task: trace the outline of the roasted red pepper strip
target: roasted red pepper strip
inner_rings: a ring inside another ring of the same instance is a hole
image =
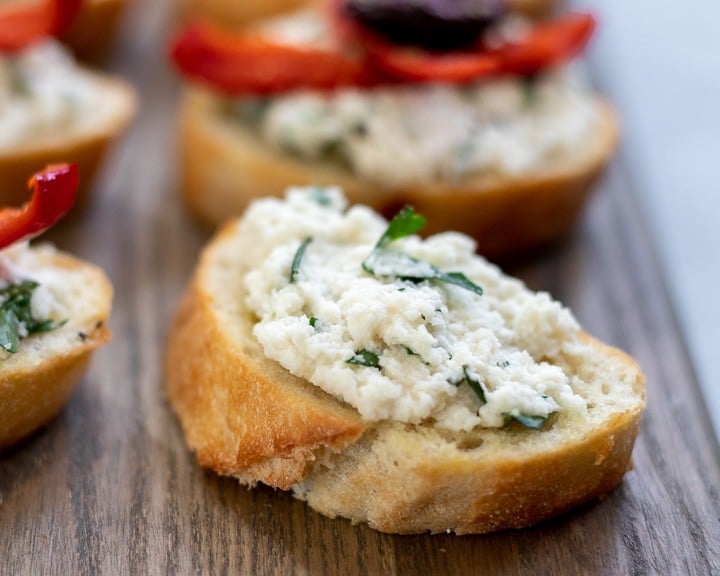
[[[566,61],[583,51],[593,34],[596,26],[596,21],[593,15],[589,14],[576,13],[566,15],[553,21],[536,25],[532,27],[526,37],[517,43],[509,44],[493,53],[501,58],[503,72],[509,74],[531,74]]]
[[[413,48],[396,46],[368,32],[356,25],[340,24],[341,33],[347,38],[349,34],[368,51],[373,65],[399,80],[417,82],[444,82],[459,83],[468,82],[492,75],[515,74],[532,74],[565,61],[579,53],[587,44],[595,28],[595,18],[589,14],[570,14],[553,21],[533,26],[524,38],[496,49],[479,48],[475,51],[436,54]]]
[[[77,164],[59,164],[49,166],[43,171],[36,174],[30,179],[28,184],[32,191],[32,195],[29,201],[23,206],[19,208],[8,208],[0,209],[0,249],[18,241],[31,238],[43,232],[49,228],[68,212],[74,203],[79,184],[79,176]]]
[[[10,52],[19,50],[44,37],[51,36],[57,36],[66,31],[75,18],[83,4],[83,0],[42,0],[34,2],[22,2],[3,5],[0,9],[0,51]]]
[[[227,94],[264,94],[281,93],[300,88],[329,90],[344,86],[368,86],[372,81],[362,59],[339,52],[313,47],[304,47],[276,42],[269,38],[251,34],[233,35],[207,24],[196,23],[187,27],[178,34],[171,45],[171,56],[177,66],[185,76],[207,84]]]

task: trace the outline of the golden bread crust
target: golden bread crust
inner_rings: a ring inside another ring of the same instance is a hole
[[[517,253],[559,240],[568,233],[596,180],[603,171],[616,147],[618,136],[618,126],[613,110],[606,102],[598,101],[602,116],[601,128],[593,142],[584,143],[576,158],[557,160],[527,176],[486,175],[458,183],[436,182],[385,190],[333,165],[305,162],[273,150],[240,124],[225,119],[221,100],[207,92],[191,89],[186,92],[180,112],[180,136],[183,198],[191,213],[205,225],[216,226],[230,217],[240,215],[250,201],[261,196],[281,196],[288,186],[309,184],[341,186],[350,202],[368,205],[389,217],[406,204],[429,217],[427,234],[454,229],[472,236],[478,241],[478,252],[491,258]]]
[[[33,140],[20,143],[11,149],[0,150],[0,206],[17,206],[27,201],[30,195],[27,183],[32,174],[43,169],[49,164],[65,162],[74,162],[78,164],[81,180],[75,208],[81,208],[88,202],[95,175],[109,146],[122,132],[136,114],[137,106],[137,99],[134,91],[128,83],[116,78],[98,76],[94,74],[104,90],[117,96],[122,102],[117,114],[113,115],[107,122],[86,129],[57,132],[50,136],[41,136]]]
[[[240,28],[257,19],[271,16],[299,8],[310,3],[308,0],[180,0],[183,16],[187,19],[199,18],[210,21],[222,26],[232,28]]]
[[[27,353],[27,360],[9,367],[0,361],[0,450],[9,447],[44,425],[65,406],[79,380],[85,371],[95,349],[110,340],[111,333],[106,324],[110,311],[112,296],[112,288],[106,276],[100,269],[65,254],[53,253],[53,266],[65,269],[82,269],[87,276],[89,284],[97,293],[96,297],[102,304],[95,310],[89,311],[87,320],[88,326],[82,330],[82,337],[77,333],[78,327],[69,325],[56,329],[71,331],[72,344],[64,353],[36,359],[37,352],[23,352],[22,344],[19,354]],[[40,342],[47,336],[42,334],[30,337]]]
[[[361,447],[358,455],[328,471],[319,469],[317,477],[311,472],[294,491],[323,515],[348,517],[354,522],[366,522],[375,529],[389,533],[452,532],[459,534],[481,533],[528,526],[561,514],[580,504],[601,498],[618,485],[631,466],[631,454],[639,429],[644,408],[644,376],[633,360],[622,352],[587,337],[611,361],[621,362],[635,379],[634,387],[643,400],[627,411],[611,415],[597,428],[563,438],[550,448],[527,455],[521,450],[514,453],[482,452],[483,441],[489,443],[507,431],[483,430],[473,435],[473,448],[452,452],[441,458],[418,451],[411,466],[387,466],[379,472],[376,454],[396,453],[398,446],[413,445],[412,432],[396,428],[382,441]],[[513,441],[517,442],[520,435],[539,434],[533,431],[515,432]]]
[[[86,3],[79,15],[65,35],[61,38],[64,43],[68,45],[78,58],[95,62],[101,60],[108,52],[116,36],[119,22],[128,0],[93,0]]]
[[[165,381],[169,397],[182,425],[189,447],[197,452],[200,464],[250,485],[260,482],[284,489],[292,487],[294,494],[328,517],[342,516],[391,533],[441,532],[478,533],[529,525],[563,512],[576,505],[603,496],[620,482],[628,466],[645,403],[644,376],[635,362],[625,354],[583,334],[580,338],[587,344],[582,365],[575,366],[576,356],[560,357],[556,360],[586,381],[603,377],[602,394],[616,395],[604,406],[592,407],[586,417],[563,414],[540,432],[517,427],[474,430],[470,433],[451,433],[426,425],[362,422],[354,409],[267,359],[252,333],[253,319],[241,299],[242,256],[231,249],[236,224],[230,224],[207,246],[170,332],[165,363]]]
[[[249,333],[244,341],[235,338],[224,329],[223,319],[215,308],[213,296],[200,284],[209,262],[203,258],[194,281],[180,307],[170,332],[165,362],[166,380],[170,400],[179,416],[189,445],[197,452],[199,463],[226,475],[249,475],[253,480],[286,489],[303,477],[306,463],[312,459],[315,451],[326,448],[340,449],[360,436],[364,427],[354,410],[336,401],[329,401],[322,391],[291,375],[277,364],[263,358],[259,346]]]
[[[511,11],[519,13],[532,18],[539,18],[550,15],[558,6],[563,4],[562,0],[510,0],[509,5]]]

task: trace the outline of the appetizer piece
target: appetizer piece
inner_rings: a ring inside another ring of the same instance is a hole
[[[46,423],[63,408],[88,364],[93,350],[109,340],[110,334],[106,322],[110,312],[112,288],[104,273],[99,269],[56,250],[52,246],[30,247],[26,241],[50,227],[69,210],[75,199],[79,182],[77,166],[64,164],[50,167],[34,176],[30,182],[32,197],[23,208],[3,208],[0,214],[0,449],[13,445]]]
[[[326,15],[310,10],[269,22],[240,36],[197,23],[178,33],[171,54],[178,68],[194,85],[185,92],[180,121],[183,196],[189,208],[202,222],[214,225],[243,210],[251,198],[267,195],[279,196],[287,186],[298,184],[342,185],[351,202],[367,204],[389,216],[406,204],[431,217],[428,232],[454,228],[474,236],[483,255],[498,257],[534,248],[561,238],[569,231],[593,184],[615,150],[618,130],[614,113],[607,103],[590,93],[562,64],[583,50],[595,27],[593,16],[574,13],[544,24],[517,24],[517,20],[498,19],[498,12],[447,14],[435,22],[430,14],[419,26],[417,16],[402,27],[403,12],[385,13],[382,19],[357,9],[351,1],[339,4]]]
[[[475,533],[527,526],[604,495],[618,484],[627,470],[645,403],[644,375],[631,358],[584,333],[569,311],[543,293],[534,293],[474,253],[474,241],[459,233],[443,233],[421,240],[417,235],[426,219],[407,207],[389,223],[365,206],[347,209],[338,190],[317,188],[292,189],[284,200],[269,198],[253,202],[240,220],[229,223],[206,247],[170,332],[165,367],[167,389],[189,445],[202,465],[251,486],[258,482],[290,491],[324,515],[344,517],[390,533],[440,532]]]
[[[77,163],[83,176],[78,203],[85,201],[95,173],[109,144],[118,136],[135,114],[136,102],[134,90],[122,80],[90,72],[77,66],[63,47],[55,41],[45,39],[50,35],[62,35],[75,18],[81,5],[78,0],[48,0],[40,3],[3,5],[0,9],[0,205],[18,205],[27,199],[25,184],[26,177],[49,163],[67,160]]]

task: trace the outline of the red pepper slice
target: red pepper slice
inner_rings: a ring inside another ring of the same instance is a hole
[[[527,36],[517,43],[509,44],[495,52],[502,60],[503,72],[510,74],[531,74],[569,60],[584,50],[593,34],[596,27],[596,20],[592,14],[582,13],[569,14],[550,22],[539,24],[531,28]]]
[[[34,2],[23,2],[4,5],[0,9],[0,51],[10,52],[19,50],[42,38],[49,36],[57,36],[66,31],[74,20],[83,4],[84,0],[43,0]]]
[[[35,174],[29,181],[28,185],[32,190],[32,195],[29,201],[23,206],[19,208],[9,208],[0,209],[0,249],[18,241],[31,238],[40,234],[49,228],[67,213],[74,203],[79,184],[79,172],[76,164],[59,164],[49,166],[43,171]]]
[[[280,93],[300,88],[320,90],[330,90],[345,86],[367,86],[373,82],[361,58],[331,50],[280,43],[266,37],[252,34],[234,35],[204,23],[194,23],[178,33],[171,45],[171,57],[179,69],[185,76],[207,84],[225,93],[234,95],[243,93],[262,94]]]
[[[436,54],[413,48],[395,46],[356,26],[343,25],[341,31],[345,36],[349,34],[368,51],[373,64],[382,71],[400,80],[418,82],[444,82],[459,83],[468,82],[492,75],[511,74],[532,74],[565,61],[579,53],[587,44],[595,28],[595,18],[590,14],[570,14],[554,21],[533,26],[525,37],[518,41],[490,50],[481,47],[476,51]]]

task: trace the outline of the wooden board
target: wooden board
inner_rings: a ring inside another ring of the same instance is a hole
[[[630,351],[647,373],[649,404],[634,455],[634,468],[620,488],[604,500],[531,529],[484,536],[387,536],[343,520],[325,519],[283,493],[264,488],[250,491],[197,467],[165,398],[161,382],[162,357],[167,325],[207,235],[186,217],[176,198],[177,183],[173,125],[178,83],[164,62],[163,31],[168,28],[168,1],[137,2],[127,21],[112,67],[135,81],[144,102],[139,120],[109,164],[98,185],[97,199],[83,219],[76,219],[49,235],[59,246],[106,267],[115,285],[114,341],[98,353],[92,367],[66,411],[44,431],[0,458],[0,574],[196,573],[267,574],[600,574],[720,574],[720,455],[639,209],[630,171],[620,157],[596,195],[575,236],[557,250],[514,270],[535,289],[546,289],[569,305],[592,334]]]

